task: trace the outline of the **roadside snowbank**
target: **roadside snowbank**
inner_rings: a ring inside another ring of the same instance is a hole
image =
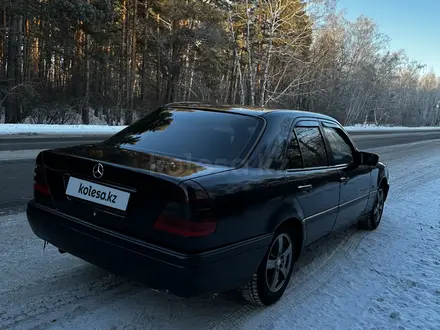
[[[394,126],[387,126],[367,125],[363,125],[357,124],[359,125],[349,126],[345,126],[345,128],[348,132],[367,131],[365,132],[372,131],[390,132],[397,131],[403,131],[401,130],[410,131],[416,131],[421,130],[436,131],[440,130],[440,126],[426,126],[416,127]]]
[[[87,135],[110,134],[115,134],[127,126],[117,126],[95,125],[60,125],[38,124],[0,124],[0,135],[23,134],[64,134]]]
[[[109,135],[114,134],[126,127],[127,126],[86,125],[60,125],[38,124],[0,124],[0,135],[4,135],[27,134],[52,135],[56,134],[61,135]],[[377,131],[386,132],[402,130],[408,131],[427,130],[440,130],[440,127],[397,127],[365,125],[357,125],[353,126],[346,126],[347,131],[352,132],[367,131]]]

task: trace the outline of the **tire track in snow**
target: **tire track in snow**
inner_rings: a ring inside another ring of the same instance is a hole
[[[25,219],[25,214],[20,215],[0,218],[2,238],[5,247],[9,246],[9,249],[0,249],[0,254],[3,260],[7,260],[2,268],[2,272],[0,276],[0,310],[4,312],[0,318],[0,329],[27,328],[32,324],[37,324],[44,320],[51,322],[54,312],[61,310],[69,314],[82,303],[97,297],[104,300],[109,299],[115,294],[128,294],[136,289],[134,285],[101,269],[69,255],[61,256],[55,247],[49,245],[44,253],[47,260],[42,259],[42,241],[31,234],[31,230]],[[13,271],[20,268],[21,272]]]
[[[21,330],[24,324],[31,326],[34,319],[36,324],[41,323],[42,319],[46,319],[50,323],[51,315],[58,310],[65,310],[67,314],[72,313],[80,306],[82,302],[94,297],[103,302],[110,300],[112,296],[120,294],[128,294],[136,292],[139,288],[126,281],[125,279],[119,278],[110,274],[106,276],[94,276],[98,272],[105,272],[99,269],[91,270],[91,277],[96,279],[92,281],[84,280],[82,273],[75,282],[70,271],[56,280],[56,282],[51,281],[51,286],[53,290],[49,292],[39,290],[40,285],[32,285],[26,290],[19,290],[25,296],[17,296],[16,292],[7,292],[2,295],[2,299],[9,301],[17,301],[17,309],[10,305],[6,315],[2,316],[2,325],[7,329],[20,326]],[[26,301],[26,296],[33,297],[31,301]],[[77,269],[83,272],[85,267],[82,267]],[[44,283],[41,283],[41,287],[44,287]],[[89,265],[83,265],[89,267]]]
[[[242,327],[252,329],[272,323],[274,319],[285,313],[289,309],[301,304],[318,290],[329,280],[335,276],[339,269],[339,265],[337,261],[343,258],[350,258],[352,254],[357,248],[366,234],[365,231],[354,230],[350,228],[351,233],[348,236],[347,233],[341,234],[338,238],[343,240],[328,254],[321,253],[323,251],[312,253],[317,254],[316,258],[310,256],[309,263],[293,273],[290,283],[283,297],[279,303],[268,308],[255,307],[244,302],[242,306],[236,311],[224,316],[212,324],[211,329],[237,329]],[[264,315],[255,316],[250,324],[246,319],[261,311]],[[326,245],[333,245],[335,237],[328,241]],[[258,322],[264,317],[265,322]],[[302,264],[299,260],[297,264]]]

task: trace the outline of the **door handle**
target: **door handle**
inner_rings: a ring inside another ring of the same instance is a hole
[[[340,182],[347,182],[349,179],[349,177],[341,177],[340,180]]]
[[[308,185],[302,185],[298,186],[298,189],[301,190],[308,190],[312,189],[312,185],[310,184],[306,184]]]

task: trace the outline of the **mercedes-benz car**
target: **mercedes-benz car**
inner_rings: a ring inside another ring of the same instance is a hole
[[[188,102],[169,104],[158,108],[141,119],[100,143],[41,151],[36,158],[34,182],[34,197],[27,206],[27,217],[34,234],[57,247],[62,253],[66,252],[100,267],[143,283],[150,288],[164,290],[183,297],[234,290],[238,289],[249,302],[264,306],[272,305],[281,298],[291,278],[294,264],[306,246],[326,236],[356,224],[364,230],[375,230],[379,225],[389,189],[389,176],[387,168],[376,154],[360,151],[339,122],[329,116],[311,112],[230,106],[219,106]]]

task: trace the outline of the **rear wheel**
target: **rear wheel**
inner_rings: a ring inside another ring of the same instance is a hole
[[[372,210],[369,216],[364,220],[360,222],[359,223],[359,228],[362,229],[371,230],[375,230],[379,225],[382,217],[385,201],[385,185],[381,184],[378,190],[377,190],[375,202],[373,206]]]
[[[252,279],[244,286],[240,290],[242,295],[247,301],[260,306],[268,306],[277,302],[283,296],[291,277],[296,254],[296,247],[295,236],[289,229],[285,228],[276,232],[274,238],[266,255],[259,267],[256,273],[254,273]]]

